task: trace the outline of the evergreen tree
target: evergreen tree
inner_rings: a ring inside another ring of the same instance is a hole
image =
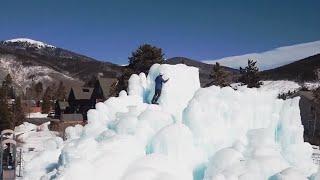
[[[51,109],[51,104],[52,96],[53,92],[50,86],[48,87],[47,88],[43,96],[42,109],[42,113],[49,113],[49,112]]]
[[[239,80],[243,85],[247,85],[248,88],[259,88],[262,83],[260,80],[259,74],[259,70],[257,66],[256,65],[256,61],[255,61],[248,59],[248,65],[244,68],[240,67],[240,72],[241,76],[240,76]]]
[[[132,71],[129,67],[125,68],[123,73],[118,79],[115,83],[113,83],[111,90],[111,92],[110,92],[112,96],[116,96],[121,92],[119,91],[126,90],[127,90],[128,86],[128,81],[130,77],[133,73],[133,69]]]
[[[212,82],[207,85],[213,85],[223,87],[229,86],[231,84],[228,82],[228,78],[229,74],[222,68],[218,62],[217,61],[215,65],[214,65],[211,73],[210,76],[212,80]]]
[[[164,62],[164,55],[161,48],[158,48],[149,44],[143,44],[134,52],[132,52],[132,56],[130,57],[129,58],[129,67],[134,73],[139,74],[140,72],[144,72],[147,75],[150,68],[153,64],[158,63],[160,64]]]
[[[7,90],[5,86],[2,86],[0,89],[0,130],[1,130],[5,129],[10,128],[11,124],[10,122],[11,120],[11,114],[8,106],[7,95]]]
[[[22,107],[21,98],[20,96],[17,96],[15,100],[15,102],[13,108],[13,118],[11,122],[12,122],[12,128],[14,128],[14,127],[19,125],[23,123],[25,119],[25,115]]]
[[[66,88],[61,80],[60,82],[55,95],[56,99],[56,100],[60,100],[62,101],[66,99]]]
[[[2,83],[2,86],[6,87],[10,87],[11,86],[13,81],[12,82],[12,78],[10,74],[7,74],[7,75]]]
[[[42,82],[39,82],[35,84],[34,89],[35,94],[37,99],[39,100],[43,91],[43,86]]]

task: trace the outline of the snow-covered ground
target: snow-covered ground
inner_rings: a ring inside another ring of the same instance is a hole
[[[26,114],[26,117],[29,118],[47,118],[48,114],[43,114],[39,112],[35,113],[30,113]]]
[[[239,67],[246,67],[248,59],[252,59],[256,61],[258,66],[261,70],[265,70],[275,68],[283,65],[288,64],[301,59],[320,53],[320,41],[312,42],[282,47],[278,48],[268,51],[260,53],[254,53],[237,56],[227,57],[220,59],[203,61],[206,63],[213,64],[218,62],[222,65],[229,67],[236,68],[234,69],[239,69]]]
[[[303,127],[301,123],[299,112],[299,98],[283,100],[277,99],[278,91],[272,91],[268,87],[277,87],[276,83],[269,82],[261,89],[249,89],[242,87],[236,91],[229,87],[221,88],[214,86],[206,88],[200,88],[199,75],[198,69],[182,65],[153,65],[147,78],[144,74],[130,76],[128,94],[123,90],[118,97],[112,97],[105,102],[96,104],[96,109],[88,111],[88,124],[84,126],[69,127],[66,131],[67,140],[64,142],[46,131],[28,133],[22,140],[39,143],[40,132],[49,138],[39,147],[40,151],[31,157],[26,165],[25,179],[41,179],[78,180],[86,179],[135,180],[147,179],[152,180],[196,180],[239,179],[243,180],[256,179],[305,179],[320,176],[312,159],[313,149],[311,145],[303,141]],[[160,72],[165,74],[165,79],[171,79],[164,85],[158,106],[149,104],[154,92],[154,79]],[[293,83],[288,83],[283,91],[296,87]],[[27,142],[23,147],[28,147]]]
[[[293,81],[281,80],[277,80],[279,81],[262,81],[263,85],[262,83],[261,87],[257,90],[262,91],[271,91],[276,92],[279,94],[283,93],[292,92],[298,91],[301,87],[302,86]],[[231,87],[235,89],[237,89],[242,86],[241,85],[240,83],[235,83],[231,84]]]

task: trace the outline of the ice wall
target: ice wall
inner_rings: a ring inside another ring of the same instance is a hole
[[[63,180],[99,179],[122,180],[190,180],[239,179],[243,180],[256,179],[306,178],[311,176],[316,170],[311,159],[312,148],[309,143],[303,143],[303,128],[300,121],[298,98],[283,101],[276,98],[277,93],[255,89],[240,88],[236,91],[230,88],[221,88],[213,86],[208,88],[200,88],[198,68],[181,65],[160,65],[156,64],[151,67],[148,77],[143,74],[130,76],[128,92],[122,91],[118,97],[112,97],[105,102],[96,104],[96,109],[88,111],[88,124],[84,127],[68,128],[67,133],[68,138],[61,152],[56,172],[45,177]],[[154,79],[160,72],[164,74],[164,79],[170,79],[163,87],[163,92],[158,105],[149,104],[154,92]]]

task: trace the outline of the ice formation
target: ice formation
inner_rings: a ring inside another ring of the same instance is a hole
[[[128,92],[123,91],[116,97],[109,98],[106,102],[96,104],[96,108],[88,111],[88,124],[83,127],[71,127],[66,130],[67,138],[63,147],[55,170],[41,177],[64,180],[99,179],[122,180],[219,180],[225,180],[278,179],[303,179],[320,176],[315,174],[317,170],[311,159],[312,150],[311,145],[303,141],[303,127],[301,123],[299,112],[299,98],[284,100],[276,99],[277,92],[267,91],[261,91],[254,89],[240,88],[236,91],[229,87],[221,88],[214,86],[206,88],[200,88],[198,69],[184,65],[162,65],[156,64],[151,67],[148,77],[143,74],[130,76]],[[170,79],[163,87],[163,91],[157,106],[149,104],[154,92],[154,79],[160,72],[164,74],[164,79]]]

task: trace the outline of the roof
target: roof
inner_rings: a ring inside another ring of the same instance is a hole
[[[61,114],[60,120],[63,121],[83,121],[83,115],[81,114]]]
[[[93,91],[93,88],[85,87],[72,87],[70,92],[73,91],[75,98],[76,99],[90,99]]]
[[[98,77],[98,79],[97,79],[102,89],[102,90],[104,97],[108,97],[110,96],[110,92],[111,86],[114,85],[112,84],[118,80],[115,78],[106,78]]]
[[[65,110],[68,106],[69,108],[69,103],[65,101],[58,101],[58,106],[59,104],[60,109]]]

